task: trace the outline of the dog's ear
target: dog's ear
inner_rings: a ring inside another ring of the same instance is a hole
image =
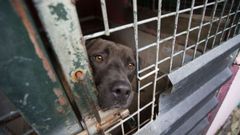
[[[92,46],[98,42],[99,39],[100,41],[100,38],[96,38],[98,39],[94,39],[86,41],[85,45],[86,43],[86,49],[89,50]]]

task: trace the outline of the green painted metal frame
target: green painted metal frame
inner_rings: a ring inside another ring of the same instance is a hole
[[[37,30],[34,26],[34,22],[29,10],[24,0],[12,0],[6,1],[0,0],[1,8],[4,12],[0,13],[0,23],[3,29],[1,34],[3,39],[0,39],[0,44],[4,44],[0,48],[0,53],[4,56],[0,58],[0,74],[4,77],[0,79],[0,88],[10,99],[16,106],[27,120],[39,134],[74,134],[79,132],[93,134],[103,134],[103,130],[109,128],[112,124],[129,115],[129,110],[116,109],[105,111],[101,110],[97,103],[97,91],[93,79],[86,50],[84,43],[78,18],[74,2],[67,0],[33,0],[32,3],[35,7],[40,21],[45,30],[52,50],[55,55],[51,55],[51,62],[56,65],[52,66],[48,57],[46,47],[49,43],[43,43]],[[81,125],[84,124],[84,130]]]
[[[93,106],[97,106],[97,96],[96,98],[97,93],[95,87],[89,67],[89,63],[85,47],[81,39],[81,31],[76,11],[75,6],[70,0],[34,0],[34,4],[38,12],[40,18],[45,29],[47,33],[53,49],[57,57],[58,62],[59,62],[63,72],[65,78],[67,82],[70,87],[72,95],[78,106],[80,111],[83,116],[83,118],[92,114],[96,114],[93,112],[93,108],[98,109]]]
[[[63,75],[62,77],[65,81],[68,88],[67,91],[68,95],[71,99],[71,101],[75,102],[80,113],[86,126],[86,128],[89,134],[94,134],[102,131],[100,124],[102,120],[101,118],[100,109],[97,102],[97,91],[93,79],[86,50],[83,39],[79,21],[76,10],[75,3],[69,0],[33,0],[34,5],[36,8],[40,19],[48,36],[52,48],[55,54]]]
[[[74,134],[80,132],[82,129],[74,112],[65,94],[64,89],[59,80],[49,60],[42,42],[38,34],[35,29],[24,3],[18,0],[0,0],[0,22],[1,26],[0,28],[1,32],[0,45],[0,72],[1,76],[0,81],[0,90],[4,92],[13,103],[27,121],[35,130],[39,134],[47,135],[50,134],[64,135],[69,134]]]

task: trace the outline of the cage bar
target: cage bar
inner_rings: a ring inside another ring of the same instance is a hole
[[[218,3],[218,0],[216,0],[215,3],[213,11],[211,18],[210,25],[206,39],[206,40],[204,47],[203,52],[204,54],[207,48],[208,41],[208,37],[210,36],[211,31],[214,20],[215,15]]]
[[[110,128],[105,131],[105,133],[108,133],[113,130],[119,126],[123,123],[130,119],[131,117],[132,119],[135,115],[140,114],[138,113],[145,109],[151,105],[152,105],[152,102],[149,102],[149,103],[145,105],[137,111],[133,113],[118,123],[114,125]]]
[[[109,29],[109,33],[111,33],[122,30],[129,28],[134,27],[134,23],[131,23],[117,27]],[[86,40],[94,38],[105,35],[105,31],[101,31],[99,32],[98,32],[91,34],[83,36],[84,39]],[[139,25],[149,23],[155,21],[157,21],[157,17],[153,17],[139,21],[137,21],[137,25]],[[165,14],[161,16],[161,19],[176,15],[176,12],[172,12]],[[188,12],[191,11],[191,8],[186,8],[188,9],[179,10],[179,14],[182,13]],[[198,5],[200,6],[196,6],[193,8],[194,10],[199,9],[204,7],[204,5]],[[210,2],[212,3],[208,3],[207,6],[210,6],[215,4],[215,2]],[[219,3],[224,2],[224,0],[220,0],[220,1],[217,2]]]
[[[138,23],[137,8],[137,1],[135,0],[133,0],[133,10],[134,24],[133,22],[134,26],[134,35],[135,45],[136,57],[136,61],[137,65],[136,66],[137,77],[139,80],[139,67],[140,69],[139,61],[138,48],[139,50],[138,43],[138,26],[137,21]],[[140,128],[140,112],[139,114],[140,106],[140,91],[138,91],[137,95],[138,96],[137,101],[137,127],[138,131]],[[138,79],[137,81],[137,90],[139,90],[140,86],[140,83]]]
[[[108,18],[107,13],[106,4],[105,0],[101,0],[101,7],[103,19],[105,31],[105,34],[108,36],[110,34],[109,29]]]
[[[197,58],[196,57],[196,55],[199,43],[198,45],[198,43],[200,39],[201,33],[202,28],[205,15],[206,9],[207,5],[206,7],[208,0],[205,0],[205,2],[203,10],[200,24],[198,33],[197,38],[196,45],[194,50],[193,59]]]
[[[238,11],[240,8],[240,2],[239,0],[238,5],[235,12],[234,13],[234,17],[232,21],[231,26],[235,24],[234,23],[238,13]],[[228,40],[232,29],[230,29],[226,38],[226,40]]]
[[[226,0],[223,6],[223,8],[221,14],[219,18],[219,22],[217,28],[214,39],[213,38],[212,49],[215,45],[217,34],[219,30],[222,19],[224,13],[228,0]]]
[[[177,34],[178,22],[179,13],[180,5],[180,0],[177,0],[176,12],[175,21],[174,27],[173,40],[172,44],[171,53],[170,63],[169,72],[173,71],[172,70],[173,59],[173,55],[175,50],[176,34]]]
[[[145,46],[138,49],[138,52],[141,52],[152,47],[154,47],[158,44],[154,43],[152,43],[150,44]],[[161,39],[159,43],[161,44],[162,43],[170,40],[174,38],[173,36],[169,36],[169,37]],[[210,25],[214,22],[216,22],[220,20],[218,17],[217,19],[215,19],[211,22],[207,22],[202,24],[202,26],[205,26]],[[185,34],[187,34],[188,31],[183,31],[181,32],[176,34],[176,37],[181,36]],[[200,28],[200,26],[196,26],[191,28],[190,27],[189,32],[196,30]],[[230,16],[235,15],[235,13],[231,13]],[[228,15],[224,16],[221,18],[226,18],[227,16]]]
[[[224,33],[224,29],[226,29],[227,25],[230,25],[228,23],[231,11],[233,7],[233,5],[235,1],[236,0],[232,0],[231,5],[229,11],[227,15],[227,18],[224,25],[223,31],[220,38],[220,42],[218,43],[221,43],[223,39]]]
[[[161,16],[162,4],[162,0],[159,0],[158,3],[158,13],[157,28],[157,38],[156,45],[157,43],[156,53],[155,68],[155,74],[153,88],[152,102],[153,102],[151,110],[151,121],[153,120],[154,114],[154,109],[155,99],[156,101],[155,96],[157,83],[158,69],[158,63],[159,53],[159,49],[160,43],[159,45],[160,40],[161,26]]]
[[[233,36],[235,36],[237,32],[237,29],[239,24],[237,23],[234,31]],[[240,17],[239,17],[237,22],[239,22],[240,21]]]
[[[188,25],[186,38],[185,42],[183,55],[182,60],[182,61],[181,65],[183,65],[185,61],[186,50],[188,43],[189,35],[192,21],[192,19],[191,19],[193,15],[193,9],[195,2],[195,0],[192,0],[191,7],[191,9],[189,19]]]
[[[125,135],[124,126],[122,121],[121,123],[121,129],[122,135]]]

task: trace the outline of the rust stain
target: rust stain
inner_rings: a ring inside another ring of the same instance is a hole
[[[82,78],[83,74],[83,72],[81,71],[77,71],[75,74],[76,77],[78,78]]]
[[[77,82],[80,80],[84,80],[86,73],[85,72],[87,71],[83,71],[85,70],[78,68],[80,69],[77,69],[71,73],[71,75],[72,81]]]
[[[53,90],[55,94],[58,98],[57,101],[59,104],[60,105],[62,106],[67,105],[67,102],[64,96],[63,97],[63,93],[62,90],[58,88],[54,88]]]
[[[35,32],[33,27],[29,20],[22,4],[21,1],[17,0],[12,0],[13,7],[15,8],[17,14],[18,14],[22,21],[27,31],[31,41],[32,41],[32,42],[34,46],[34,50],[35,48],[36,53],[41,60],[44,68],[46,70],[49,77],[53,82],[56,82],[56,77],[52,68],[49,62],[48,61],[48,60],[39,46],[36,36],[37,35],[36,32]]]

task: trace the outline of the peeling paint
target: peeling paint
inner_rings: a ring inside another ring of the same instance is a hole
[[[43,122],[51,120],[53,118],[47,118],[42,120],[45,121]]]
[[[70,31],[71,33],[74,29],[74,25],[72,21],[70,24]]]
[[[15,6],[13,6],[15,9],[17,14],[18,14],[22,21],[28,33],[29,37],[32,42],[37,55],[38,55],[38,56],[42,61],[43,66],[47,72],[50,79],[54,82],[56,82],[56,77],[52,68],[49,62],[48,61],[48,60],[44,53],[41,49],[39,44],[37,40],[36,34],[32,25],[28,19],[26,12],[25,13],[24,8],[18,0],[15,0],[11,3]]]
[[[22,104],[25,105],[27,105],[27,101],[29,94],[28,93],[24,95],[23,102]]]
[[[54,88],[53,90],[55,94],[58,98],[57,101],[59,104],[60,105],[62,106],[67,105],[67,102],[64,96],[63,97],[63,93],[62,90],[58,88]]]
[[[50,5],[48,6],[52,15],[56,15],[58,17],[54,18],[58,21],[61,20],[67,21],[68,20],[67,15],[67,13],[65,9],[63,4],[62,3],[58,3],[58,4],[54,6],[55,5]]]

